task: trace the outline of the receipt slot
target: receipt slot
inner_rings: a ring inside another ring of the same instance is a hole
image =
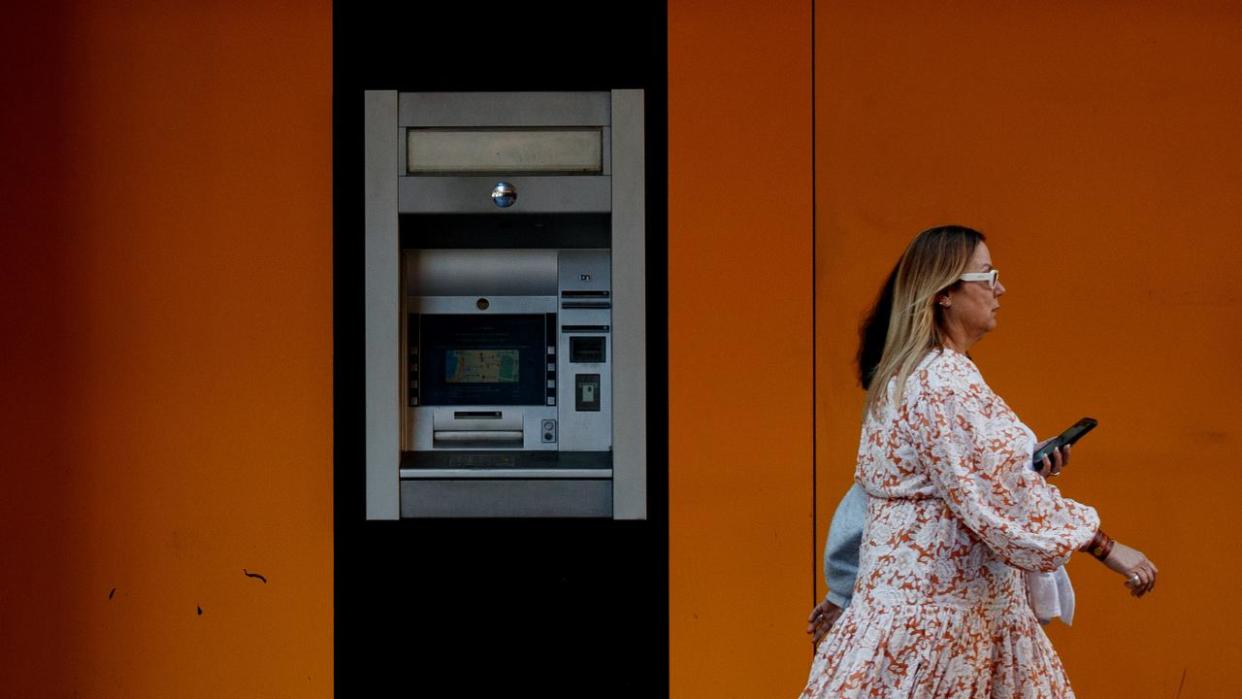
[[[366,504],[367,519],[470,517],[553,517],[646,519],[646,350],[643,95],[641,90],[571,93],[405,93],[369,90],[365,95]]]

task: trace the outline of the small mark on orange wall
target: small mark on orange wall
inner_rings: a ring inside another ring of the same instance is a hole
[[[108,594],[108,598],[109,600],[113,599],[113,597],[116,591],[116,587],[112,587]]]
[[[247,577],[256,578],[260,580],[265,584],[268,582],[267,578],[261,574],[255,572],[251,572],[243,568],[243,572]]]
[[[201,616],[203,614],[203,610],[200,606],[196,606],[197,614],[197,615]]]

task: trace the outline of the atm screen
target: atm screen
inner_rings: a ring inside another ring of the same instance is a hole
[[[544,405],[546,400],[547,322],[542,314],[419,314],[418,319],[419,405]]]
[[[519,350],[513,349],[468,350],[464,349],[451,349],[446,351],[445,372],[445,381],[450,384],[465,383],[517,383],[519,379]]]

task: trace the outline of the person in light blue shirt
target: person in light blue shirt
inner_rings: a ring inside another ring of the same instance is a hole
[[[824,599],[814,607],[808,621],[808,633],[812,635],[812,644],[817,644],[851,601],[859,563],[859,554],[867,506],[867,493],[856,483],[848,489],[836,508],[829,529],[824,554],[824,577],[829,589]]]
[[[844,495],[834,513],[829,529],[824,555],[824,574],[829,590],[825,598],[814,607],[808,620],[807,633],[812,635],[814,645],[825,635],[835,620],[850,603],[858,570],[860,548],[867,506],[867,494],[856,482]],[[859,384],[866,391],[883,354],[892,306],[897,268],[896,264],[885,281],[871,310],[859,328],[859,348],[856,356]]]
[[[867,507],[867,494],[859,484],[855,483],[846,492],[838,504],[831,521],[824,553],[824,577],[829,589],[825,599],[841,609],[848,607],[852,597],[859,564],[859,553]]]

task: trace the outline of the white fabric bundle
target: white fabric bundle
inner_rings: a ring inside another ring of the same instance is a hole
[[[1061,566],[1052,572],[1026,571],[1026,584],[1029,600],[1034,613],[1042,624],[1050,623],[1052,619],[1059,618],[1067,625],[1071,625],[1075,606],[1075,594],[1065,567]]]

